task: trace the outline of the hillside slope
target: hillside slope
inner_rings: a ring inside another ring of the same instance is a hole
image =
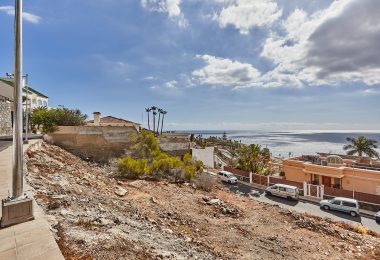
[[[46,213],[61,249],[67,259],[87,258],[104,259],[359,259],[372,259],[379,258],[380,239],[375,236],[363,235],[350,231],[352,227],[313,217],[300,214],[238,196],[219,185],[209,193],[195,189],[190,185],[184,185],[140,180],[124,181],[113,179],[116,169],[110,166],[100,166],[88,163],[55,146],[44,144],[40,147],[35,147],[27,151],[28,182],[35,188],[35,197]]]

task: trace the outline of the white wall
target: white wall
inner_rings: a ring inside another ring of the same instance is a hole
[[[204,165],[209,167],[214,168],[214,147],[205,147],[207,148],[203,149],[192,148],[192,155],[193,159],[202,161]]]

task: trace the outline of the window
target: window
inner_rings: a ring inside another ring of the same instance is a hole
[[[47,101],[43,101],[43,106],[46,107],[47,107]]]
[[[288,188],[287,187],[286,192],[290,193],[294,193],[294,190],[290,188]]]
[[[312,177],[312,184],[317,185],[319,185],[319,175],[313,174]]]
[[[341,205],[341,201],[337,200],[335,200],[331,202],[333,203],[331,204],[337,205]]]
[[[42,101],[40,100],[38,100],[38,106],[42,106]]]
[[[356,204],[355,203],[343,201],[342,204],[344,206],[349,207],[356,208]]]
[[[286,188],[282,187],[279,187],[279,190],[285,192],[286,192]]]
[[[334,183],[333,187],[336,188],[340,188],[341,186],[340,182],[341,184],[341,179],[337,178],[334,178]]]

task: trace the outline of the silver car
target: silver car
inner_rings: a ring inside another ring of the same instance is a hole
[[[353,199],[346,198],[340,197],[336,197],[336,198],[329,200],[322,200],[320,203],[320,207],[326,210],[334,210],[343,212],[348,213],[352,216],[355,217],[359,215],[359,204],[357,200]]]
[[[375,219],[378,224],[380,224],[380,211],[375,214]]]

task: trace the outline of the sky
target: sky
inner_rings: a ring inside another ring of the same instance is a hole
[[[145,108],[153,106],[161,107],[167,111],[164,125],[166,129],[196,130],[380,130],[380,14],[380,1],[376,0],[148,0],[59,0],[24,0],[24,73],[28,73],[30,85],[48,96],[50,106],[64,105],[69,108],[79,108],[91,118],[94,111],[146,124]],[[0,77],[13,70],[13,29],[14,1],[2,0],[0,4]]]

